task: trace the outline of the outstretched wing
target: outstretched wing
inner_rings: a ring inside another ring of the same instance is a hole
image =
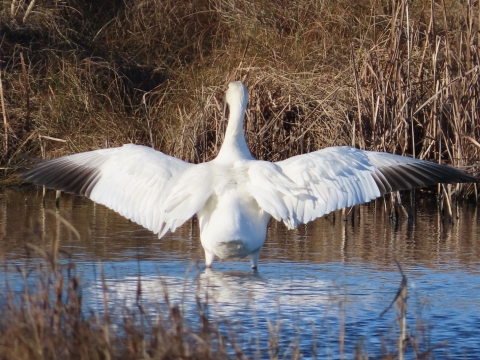
[[[120,214],[154,232],[163,234],[169,229],[173,230],[189,218],[203,205],[204,199],[190,196],[192,192],[184,194],[183,198],[175,197],[175,192],[179,185],[177,180],[184,174],[198,166],[164,154],[148,147],[130,144],[121,147],[97,150],[39,162],[22,174],[23,178],[36,184],[63,191],[84,195],[96,202],[104,205],[114,210]],[[185,218],[185,209],[188,210],[189,217]]]
[[[454,168],[412,158],[385,153],[365,151],[349,147],[332,147],[311,153],[297,156],[274,164],[280,173],[289,180],[285,181],[277,175],[279,185],[273,183],[267,197],[269,206],[265,205],[261,195],[253,195],[257,200],[259,206],[278,220],[282,220],[289,228],[293,228],[302,223],[306,223],[335,210],[369,201],[389,192],[441,183],[464,182],[474,182],[479,180]],[[290,191],[284,191],[285,185]]]

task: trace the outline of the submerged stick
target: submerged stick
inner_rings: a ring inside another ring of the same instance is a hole
[[[405,340],[407,339],[406,332],[406,312],[407,308],[406,303],[408,297],[407,284],[407,278],[403,272],[401,266],[397,260],[394,260],[397,266],[402,277],[402,280],[400,284],[399,288],[395,297],[391,303],[380,315],[381,318],[395,303],[397,310],[397,315],[399,323],[400,329],[400,335],[398,341],[398,360],[404,360],[405,344]]]

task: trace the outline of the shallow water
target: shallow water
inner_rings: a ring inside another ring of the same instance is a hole
[[[319,358],[337,358],[341,357],[339,343],[340,329],[345,329],[345,354],[354,354],[356,347],[361,346],[363,352],[374,358],[383,354],[382,345],[393,352],[398,331],[394,307],[379,317],[394,299],[402,279],[395,261],[400,264],[408,280],[409,293],[407,319],[408,333],[420,341],[420,350],[432,350],[436,358],[480,359],[480,215],[476,206],[466,203],[456,209],[457,219],[452,223],[443,219],[433,200],[417,200],[414,220],[408,223],[403,216],[394,225],[385,214],[383,200],[359,207],[342,222],[340,211],[292,231],[273,221],[270,226],[266,243],[261,254],[258,272],[251,272],[248,261],[215,262],[213,270],[205,271],[196,221],[190,221],[174,233],[161,239],[115,213],[84,198],[67,195],[62,196],[59,209],[55,207],[54,192],[48,192],[46,204],[42,206],[41,191],[0,190],[0,250],[3,262],[0,272],[0,289],[6,286],[14,292],[22,292],[24,282],[16,265],[29,266],[39,258],[26,243],[48,250],[54,238],[60,239],[63,259],[71,258],[83,283],[84,310],[102,311],[100,269],[104,272],[108,288],[110,304],[135,308],[139,277],[142,289],[141,303],[152,312],[161,311],[165,286],[171,300],[182,305],[195,326],[197,293],[210,304],[208,315],[213,319],[237,324],[236,341],[248,356],[257,357],[267,355],[268,322],[280,329],[280,355],[289,358],[292,339],[296,340],[304,358],[313,357],[313,344]],[[78,238],[58,219],[57,214],[69,221],[79,233]],[[410,345],[407,358],[414,358],[413,350]]]

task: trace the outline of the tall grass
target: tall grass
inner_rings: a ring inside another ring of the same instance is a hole
[[[4,125],[0,151],[1,163],[5,167],[17,162],[19,153],[51,157],[130,142],[147,145],[189,161],[198,162],[213,159],[221,144],[224,126],[221,120],[223,91],[229,80],[244,80],[250,91],[250,103],[246,123],[247,140],[254,156],[261,159],[276,160],[334,145],[353,145],[361,148],[393,152],[460,166],[477,164],[479,157],[480,82],[479,77],[479,4],[470,0],[423,0],[414,2],[383,0],[356,1],[350,0],[332,1],[326,0],[276,1],[192,0],[179,7],[178,2],[152,0],[43,2],[12,0],[0,4]]]

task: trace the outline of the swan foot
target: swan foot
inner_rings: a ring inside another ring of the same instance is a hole
[[[212,268],[212,266],[215,256],[214,254],[206,250],[205,251],[205,259],[206,267],[208,268]]]
[[[250,255],[249,255],[251,266],[253,270],[257,270],[258,268],[258,261],[260,253],[260,248],[259,250],[255,252]]]

